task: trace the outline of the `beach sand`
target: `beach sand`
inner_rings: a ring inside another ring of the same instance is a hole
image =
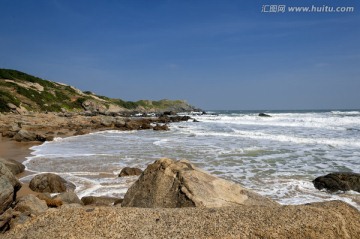
[[[29,149],[33,146],[41,144],[42,143],[36,142],[18,142],[1,136],[1,133],[0,136],[0,157],[7,159],[12,159],[22,163],[27,159],[25,158],[31,156],[32,149]],[[32,191],[29,187],[28,184],[22,184],[22,188],[17,192],[17,197],[19,198],[25,195],[32,194],[36,194],[38,193]],[[31,172],[25,170],[23,173],[16,175],[17,179],[31,174]]]
[[[1,136],[1,133],[0,135],[0,157],[8,159],[12,159],[22,163],[26,160],[26,157],[30,156],[32,151],[30,148],[33,146],[41,144],[40,142],[18,142]]]

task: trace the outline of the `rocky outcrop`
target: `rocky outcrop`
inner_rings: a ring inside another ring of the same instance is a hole
[[[313,182],[314,185],[316,189],[320,190],[325,189],[330,192],[355,190],[354,191],[360,192],[360,174],[356,173],[341,172],[337,172],[335,173],[331,173],[324,176],[317,177]]]
[[[153,124],[167,124],[173,122],[186,121],[190,118],[186,116],[164,116],[159,118],[153,117],[127,117],[115,116],[117,117],[94,114],[94,116],[86,116],[82,114],[71,113],[50,113],[46,114],[42,113],[33,113],[35,114],[23,115],[7,114],[1,116],[0,125],[0,132],[3,137],[11,138],[18,141],[38,141],[43,142],[52,140],[56,137],[63,137],[86,134],[91,132],[95,132],[105,130],[120,130],[124,131],[129,130],[140,130],[153,129]],[[166,130],[168,126],[157,126],[154,130]]]
[[[82,105],[85,110],[88,111],[95,113],[105,114],[106,110],[107,112],[107,107],[103,104],[97,101],[93,100],[87,100],[83,102]]]
[[[120,177],[131,176],[137,176],[142,174],[140,173],[144,172],[140,169],[138,168],[127,167],[123,168],[120,172],[118,176]]]
[[[304,205],[295,205],[271,207],[257,206],[244,206],[213,208],[179,208],[175,209],[141,208],[106,207],[90,207],[62,208],[55,210],[49,210],[45,213],[33,218],[26,223],[15,227],[3,235],[2,239],[25,238],[29,239],[48,238],[170,238],[250,238],[258,239],[269,238],[284,239],[288,238],[321,239],[335,238],[340,239],[359,238],[360,232],[360,212],[346,203],[338,201],[314,203]]]
[[[203,171],[197,168],[186,160],[174,161],[170,159],[160,159],[149,165],[137,181],[130,187],[125,195],[122,205],[124,207],[144,207],[148,208],[161,207],[165,208],[188,207],[218,207],[244,205],[252,205],[277,206],[277,203],[258,194],[244,188],[238,184],[218,178]]]
[[[35,176],[30,182],[29,186],[33,191],[37,192],[60,193],[60,192],[73,191],[75,190],[75,185],[70,182],[67,181],[58,175],[50,173],[43,173],[45,174],[40,174]]]
[[[21,188],[21,184],[18,179],[15,178],[15,177],[9,169],[4,164],[0,162],[0,214],[1,214],[6,211],[9,207],[16,199],[16,195],[17,191]]]
[[[0,162],[4,164],[14,175],[16,175],[20,173],[24,172],[25,168],[25,166],[21,163],[15,160],[11,159],[5,159],[0,157]]]
[[[40,215],[40,214],[45,212],[48,208],[46,202],[43,200],[41,200],[34,195],[30,194],[20,198],[17,202],[15,207],[14,210],[21,212],[28,212],[33,215]]]

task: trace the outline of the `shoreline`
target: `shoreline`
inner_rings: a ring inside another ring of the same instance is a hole
[[[117,130],[121,131],[138,130],[169,130],[167,123],[186,121],[192,118],[188,116],[168,115],[162,115],[158,117],[126,117],[99,115],[87,116],[76,113],[63,114],[55,113],[32,113],[24,115],[10,113],[6,114],[1,114],[0,125],[0,157],[7,159],[12,159],[18,162],[22,163],[28,159],[31,155],[32,150],[30,148],[34,146],[40,145],[47,141],[52,141],[56,137],[64,138],[74,136],[81,135],[108,130]],[[18,198],[31,194],[38,194],[30,189],[27,183],[21,183],[22,187],[17,193]],[[23,172],[14,176],[18,179],[35,174],[25,169]]]
[[[77,238],[183,238],[264,238],[288,238],[292,237],[303,238],[347,238],[359,234],[360,222],[360,214],[357,209],[341,201],[334,201],[297,205],[263,206],[241,206],[210,208],[199,207],[175,208],[148,208],[89,205],[85,206],[66,204],[55,209],[50,208],[38,216],[33,216],[24,223],[18,223],[4,234],[4,238],[53,238],[61,237],[68,238],[72,237]],[[12,159],[23,163],[31,154],[31,146],[42,145],[42,142],[19,142],[0,135],[0,157]],[[18,198],[31,194],[38,195],[39,193],[33,192],[27,185],[22,183],[22,188],[17,193]],[[98,129],[90,129],[83,128],[85,134],[105,130],[113,130],[114,128],[109,127]],[[26,172],[16,175],[19,178],[30,172]],[[63,137],[74,136],[72,134],[58,136]]]
[[[40,145],[43,143],[37,142],[18,142],[1,136],[1,133],[0,136],[0,157],[7,159],[12,159],[18,162],[22,163],[28,159],[26,158],[31,156],[31,154],[32,150],[30,148],[34,146]],[[22,187],[20,189],[17,193],[17,198],[21,198],[22,197],[31,194],[35,195],[39,194],[35,192],[30,189],[28,184],[26,183],[21,183]],[[26,176],[31,175],[32,175],[32,173],[26,170],[26,167],[23,173],[18,174],[14,176],[19,179]]]

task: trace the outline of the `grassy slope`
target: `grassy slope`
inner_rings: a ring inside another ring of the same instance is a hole
[[[10,110],[7,103],[11,103],[19,107],[21,105],[30,111],[44,111],[59,112],[62,108],[71,111],[82,111],[83,109],[81,104],[86,100],[90,99],[106,106],[107,107],[111,104],[117,105],[128,110],[140,110],[138,109],[156,111],[186,108],[190,106],[185,101],[177,100],[164,100],[156,101],[142,100],[135,102],[118,99],[113,99],[103,96],[98,96],[90,92],[82,92],[70,86],[41,79],[16,70],[4,69],[0,69],[0,112],[9,112]]]

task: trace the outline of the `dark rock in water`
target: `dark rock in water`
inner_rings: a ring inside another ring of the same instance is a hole
[[[126,167],[122,169],[118,176],[120,177],[129,176],[136,176],[141,175],[141,174],[143,171],[141,169],[137,168]]]
[[[152,128],[154,129],[152,130],[159,131],[168,131],[169,129],[169,128],[166,124],[162,125],[158,124]]]
[[[61,177],[55,174],[49,173],[43,173],[45,174],[40,174],[35,176],[30,182],[29,186],[33,191],[40,192],[58,193],[68,191],[74,191],[76,186],[70,182],[67,181]]]
[[[264,117],[272,117],[270,115],[263,113],[259,113],[259,115],[257,116]]]
[[[81,200],[82,201],[84,205],[89,205],[106,206],[110,206],[114,205],[115,202],[118,202],[119,198],[109,197],[104,197],[88,196],[84,196],[86,197],[82,197]]]
[[[176,112],[172,111],[167,111],[163,112],[163,115],[176,115]]]
[[[201,122],[195,119],[193,119],[193,122]]]
[[[340,172],[336,172],[338,173],[331,173],[324,176],[317,177],[316,179],[312,181],[314,185],[315,188],[319,190],[324,189],[328,190],[329,192],[344,191],[354,190],[355,191],[360,192],[360,174],[356,173]]]
[[[199,169],[186,160],[174,161],[170,159],[160,159],[149,165],[134,184],[129,188],[122,203],[122,207],[167,208],[194,207],[222,207],[227,206],[250,205],[277,206],[277,203],[256,193],[246,189],[238,184],[218,178]]]

